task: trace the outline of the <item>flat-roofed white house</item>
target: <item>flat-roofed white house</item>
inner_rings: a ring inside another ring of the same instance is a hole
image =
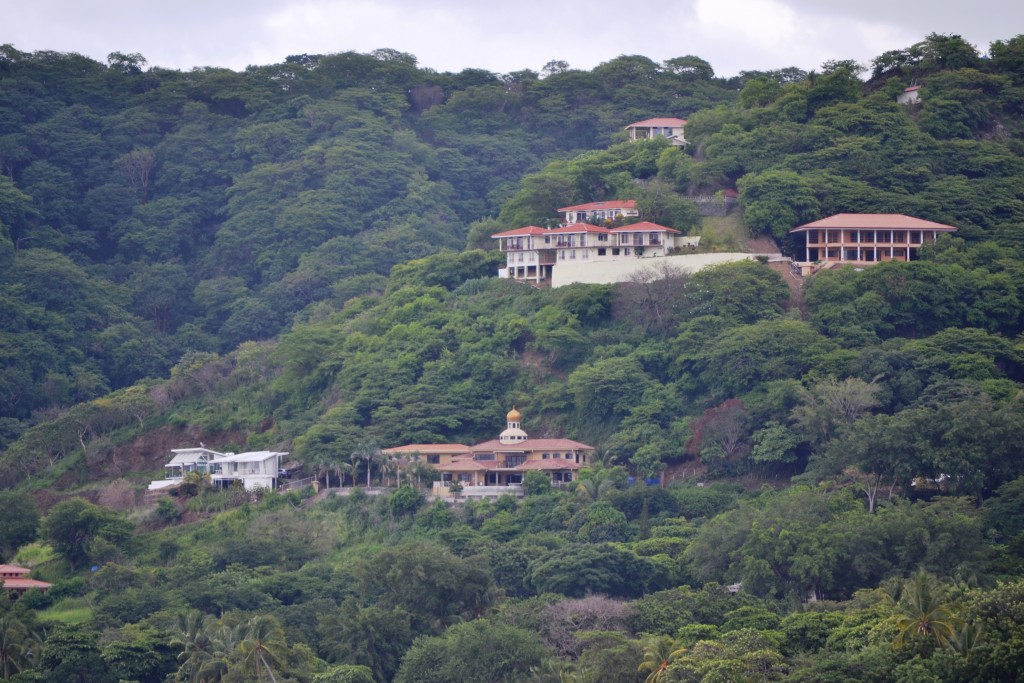
[[[149,491],[180,485],[187,473],[194,472],[209,476],[214,485],[225,489],[238,482],[247,490],[276,488],[283,457],[289,454],[285,452],[261,451],[241,453],[221,453],[204,447],[194,448],[172,449],[173,456],[165,466],[165,479],[153,481],[149,486]]]
[[[688,120],[678,118],[666,117],[659,117],[633,123],[624,127],[629,133],[631,141],[650,139],[656,137],[666,137],[673,146],[684,146],[687,142],[683,132]]]
[[[790,233],[805,236],[804,261],[798,263],[805,275],[814,271],[816,264],[843,263],[867,265],[883,261],[909,261],[918,259],[918,251],[923,245],[932,243],[941,235],[957,231],[956,227],[901,214],[838,214],[791,229]]]

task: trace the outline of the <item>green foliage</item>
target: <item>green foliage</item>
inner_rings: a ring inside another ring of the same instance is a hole
[[[35,501],[28,495],[11,491],[0,491],[0,559],[6,561],[10,559],[20,547],[35,540],[39,524],[40,517]]]
[[[477,620],[452,626],[442,636],[421,638],[415,642],[402,662],[402,666],[394,680],[398,683],[433,682],[444,683],[496,681],[500,682],[521,680],[533,669],[541,664],[547,653],[533,634],[518,628],[484,620]]]
[[[128,521],[113,512],[90,503],[80,498],[71,498],[55,505],[43,520],[40,534],[74,569],[98,558],[102,547],[124,548],[131,540],[132,526]]]

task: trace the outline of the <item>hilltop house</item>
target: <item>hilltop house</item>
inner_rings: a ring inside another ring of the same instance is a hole
[[[800,234],[805,236],[804,262],[798,263],[805,274],[812,273],[817,262],[833,262],[865,265],[889,260],[908,261],[917,259],[919,247],[936,241],[938,235],[957,231],[956,227],[899,214],[839,214],[791,229],[791,234]]]
[[[920,94],[921,85],[914,85],[904,89],[897,97],[897,103],[904,105],[910,105],[917,104],[921,101]]]
[[[578,223],[600,223],[611,222],[619,219],[639,216],[635,200],[614,200],[593,202],[561,208],[557,212],[564,215],[562,226]]]
[[[238,454],[217,452],[204,447],[194,448],[172,449],[173,457],[165,466],[165,478],[151,482],[148,490],[155,490],[179,485],[188,473],[195,472],[209,476],[214,485],[224,489],[238,482],[247,490],[262,488],[272,489],[276,487],[283,457],[289,453],[266,451],[247,452]]]
[[[615,228],[610,228],[584,223],[575,223],[551,229],[529,226],[494,234],[491,238],[498,240],[499,249],[506,254],[506,267],[499,269],[499,276],[538,284],[551,282],[554,268],[559,264],[596,263],[648,257],[666,256],[686,248],[693,249],[700,238],[684,236],[677,230],[649,222],[639,222]]]
[[[452,482],[459,482],[463,487],[462,495],[467,498],[500,495],[504,493],[520,494],[525,472],[540,471],[548,475],[553,486],[560,487],[575,481],[580,470],[589,466],[594,449],[590,446],[570,439],[530,439],[521,426],[521,413],[514,408],[506,415],[507,427],[496,439],[467,447],[460,444],[413,444],[386,449],[382,453],[421,458],[441,473],[441,480],[434,483],[434,494],[443,497],[451,495],[449,489]]]
[[[663,117],[649,119],[630,124],[624,128],[629,132],[631,142],[660,136],[667,138],[673,145],[682,146],[686,144],[684,129],[687,123],[685,119]]]
[[[0,581],[4,590],[10,599],[15,599],[29,590],[36,589],[41,590],[44,594],[52,585],[49,583],[28,578],[29,569],[14,565],[0,564]]]

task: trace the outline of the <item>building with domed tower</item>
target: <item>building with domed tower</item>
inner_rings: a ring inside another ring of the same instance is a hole
[[[575,481],[580,470],[590,466],[594,450],[592,446],[566,438],[532,439],[522,427],[522,414],[514,406],[506,416],[506,429],[499,434],[498,438],[467,447],[459,444],[413,444],[382,450],[387,455],[402,455],[424,460],[441,473],[441,480],[434,484],[434,494],[443,497],[450,496],[449,487],[455,481],[463,486],[462,497],[467,498],[500,495],[506,493],[521,494],[524,475],[530,471],[540,471],[549,475],[553,487],[563,487]]]

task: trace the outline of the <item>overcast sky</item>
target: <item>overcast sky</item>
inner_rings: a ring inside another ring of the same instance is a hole
[[[109,52],[142,53],[150,65],[185,70],[202,65],[242,70],[247,66],[280,63],[290,54],[321,54],[391,48],[414,54],[422,67],[455,72],[471,67],[502,73],[524,69],[540,70],[549,60],[564,60],[573,68],[588,69],[623,54],[640,54],[659,62],[692,53],[710,62],[718,76],[732,76],[743,70],[763,70],[793,66],[812,70],[828,59],[855,59],[865,64],[886,50],[910,46],[930,33],[959,34],[984,53],[991,42],[1024,33],[1024,3],[1019,0],[709,0],[409,0],[127,0],[0,0],[0,44],[9,43],[22,51],[49,50],[80,53],[105,63]]]

